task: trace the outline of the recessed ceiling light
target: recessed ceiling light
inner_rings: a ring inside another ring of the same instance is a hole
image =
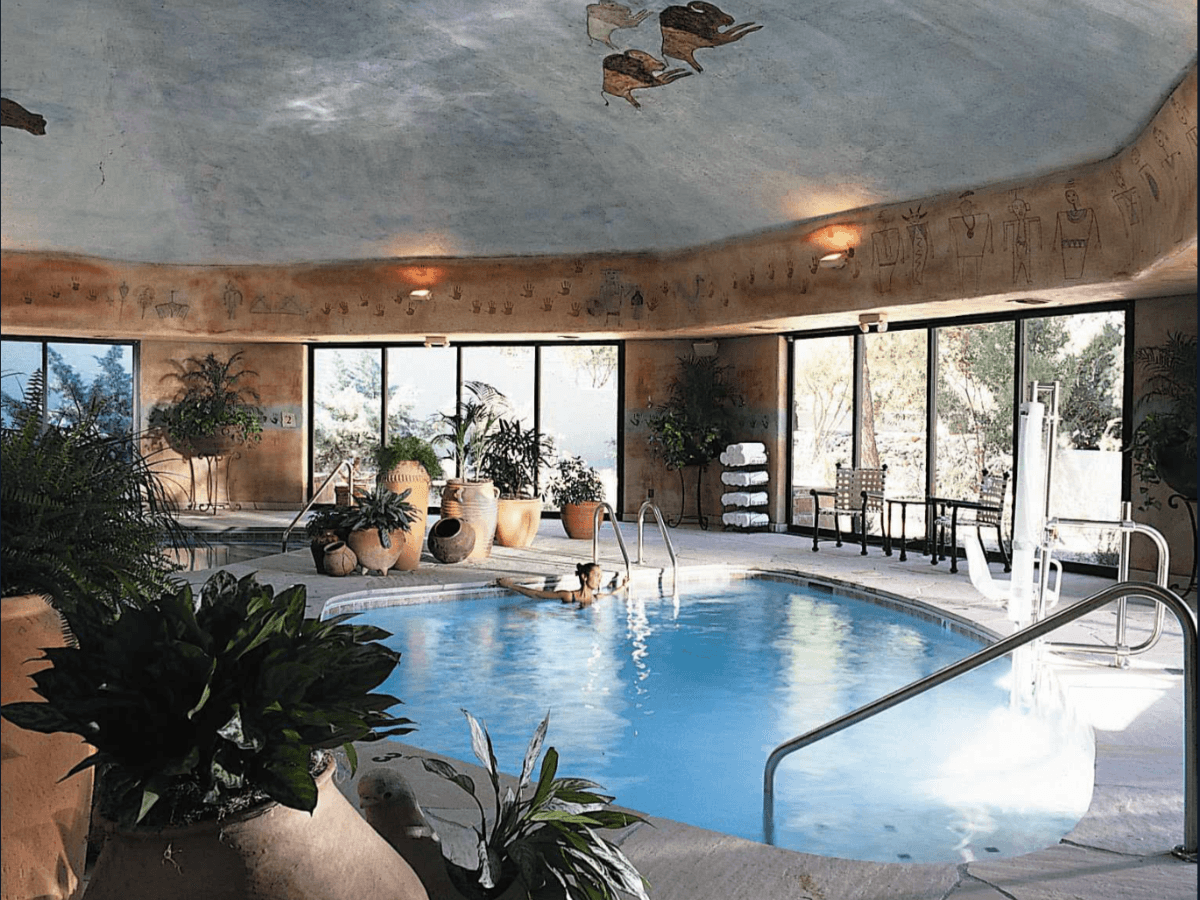
[[[1044,305],[1052,302],[1048,299],[1029,297],[1024,297],[1022,298],[1015,298],[1009,301],[1010,302],[1025,305]]]

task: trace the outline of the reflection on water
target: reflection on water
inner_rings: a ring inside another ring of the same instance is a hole
[[[270,544],[248,543],[200,543],[187,547],[165,547],[163,551],[170,561],[182,567],[182,571],[191,572],[223,567],[235,563],[250,561],[280,552],[280,542]]]
[[[473,756],[460,707],[487,722],[503,769],[518,769],[529,735],[549,709],[551,720],[547,742],[560,752],[560,772],[597,780],[625,806],[755,840],[761,839],[762,769],[771,747],[976,651],[979,645],[940,627],[870,604],[771,580],[736,581],[675,601],[656,592],[604,599],[585,610],[511,595],[373,610],[362,617],[394,634],[389,643],[404,654],[400,665],[383,689],[405,701],[399,712],[419,723],[412,744],[467,760]],[[1009,710],[1009,662],[1002,659],[787,757],[777,772],[776,843],[817,854],[884,861],[961,861],[996,854],[1008,856],[1055,844],[1085,812],[1091,789],[1090,745],[1076,741],[1064,710]],[[1036,787],[1014,794],[1016,775],[1027,771]]]

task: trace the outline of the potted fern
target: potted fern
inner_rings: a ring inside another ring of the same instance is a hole
[[[540,524],[543,500],[537,495],[536,486],[539,470],[553,453],[553,442],[548,436],[539,436],[533,427],[524,428],[518,420],[502,419],[498,423],[481,466],[481,471],[491,479],[499,491],[495,541],[504,547],[526,547],[532,544]]]
[[[372,691],[392,673],[400,655],[378,641],[388,634],[374,627],[347,624],[344,616],[322,621],[305,617],[305,588],[299,585],[277,593],[250,575],[238,580],[222,570],[206,582],[197,603],[189,586],[175,586],[122,613],[105,633],[84,645],[48,649],[42,658],[51,665],[35,673],[36,691],[46,702],[11,702],[0,709],[6,720],[36,732],[77,734],[97,751],[64,775],[68,781],[95,766],[100,773],[97,806],[107,836],[87,888],[89,900],[157,898],[357,898],[369,896],[425,897],[413,872],[358,814],[332,782],[334,763],[328,749],[340,747],[355,766],[354,743],[408,733],[412,723],[387,712],[398,700]]]
[[[440,759],[421,758],[424,768],[467,792],[478,807],[480,824],[473,829],[477,843],[478,866],[469,869],[446,859],[447,872],[458,891],[469,900],[532,896],[584,900],[615,900],[622,895],[648,900],[647,884],[618,846],[601,832],[646,822],[641,816],[611,808],[613,797],[602,793],[602,787],[586,779],[557,777],[558,755],[553,747],[546,749],[536,781],[532,780],[549,724],[549,714],[538,726],[528,746],[516,788],[502,788],[498,766],[487,730],[467,710],[463,710],[470,726],[472,750],[487,772],[490,794],[481,800],[473,779]],[[495,812],[490,827],[484,803]]]
[[[559,458],[556,475],[550,486],[552,500],[559,509],[564,529],[571,539],[592,539],[594,530],[595,510],[604,501],[604,486],[595,468],[590,467],[578,454]]]
[[[243,352],[239,351],[225,360],[218,359],[214,353],[186,360],[181,371],[174,376],[182,383],[182,391],[171,404],[153,409],[150,424],[161,430],[172,448],[188,457],[208,457],[225,455],[234,447],[261,441],[263,413],[257,405],[258,395],[243,380],[258,373],[241,367]]]

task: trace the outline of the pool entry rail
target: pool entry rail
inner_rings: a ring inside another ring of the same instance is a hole
[[[665,524],[661,511],[652,500],[648,499],[641,504],[637,516],[637,564],[642,565],[644,558],[643,550],[644,546],[643,536],[645,515],[648,511],[652,513],[665,543],[672,567],[672,585],[677,588],[678,580],[678,566],[676,554]]]
[[[599,563],[599,538],[603,516],[606,512],[616,538],[625,565],[626,579],[628,580],[631,575],[631,564],[630,557],[620,530],[617,526],[616,514],[612,506],[606,502],[601,502],[595,509],[593,517],[592,562]]]
[[[1112,602],[1131,596],[1147,597],[1170,609],[1179,621],[1183,634],[1184,666],[1183,728],[1184,734],[1184,843],[1171,851],[1178,857],[1195,862],[1198,842],[1197,753],[1197,698],[1200,691],[1197,668],[1197,616],[1180,597],[1168,588],[1149,583],[1120,582],[1056,612],[965,658],[777,746],[769,755],[764,771],[763,804],[763,830],[765,843],[774,844],[774,776],[780,762],[790,754],[996,659]]]
[[[291,532],[300,520],[315,504],[316,499],[330,482],[344,467],[346,471],[350,498],[354,497],[354,468],[355,462],[353,458],[345,458],[337,465],[324,480],[306,504],[291,522],[285,531],[282,540],[282,552],[286,553],[288,549],[288,540]]]

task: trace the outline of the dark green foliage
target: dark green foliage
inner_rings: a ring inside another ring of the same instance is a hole
[[[13,408],[13,424],[2,431],[2,565],[0,571],[4,596],[44,592],[65,617],[77,639],[82,641],[124,607],[140,605],[142,598],[165,589],[174,568],[162,553],[163,541],[184,544],[187,538],[170,512],[170,504],[158,476],[131,436],[104,434],[96,424],[104,409],[97,401],[82,408],[78,416],[55,426],[43,420],[44,385],[40,371],[32,376],[21,405]]]
[[[468,381],[463,384],[470,395],[469,399],[461,400],[453,414],[440,414],[441,425],[445,429],[433,438],[434,445],[447,444],[454,447],[461,477],[465,480],[471,480],[477,477],[481,465],[488,453],[488,448],[493,432],[509,406],[508,401],[504,394],[492,386],[478,381]]]
[[[48,702],[5,704],[2,714],[21,727],[44,733],[64,731],[80,735],[99,751],[75,768],[102,767],[103,812],[123,824],[166,822],[197,807],[218,807],[234,797],[258,791],[289,807],[311,811],[316,803],[316,785],[309,771],[311,750],[343,746],[353,762],[356,758],[351,743],[407,733],[412,723],[385,711],[399,701],[371,691],[389,676],[400,656],[377,641],[389,634],[375,627],[344,624],[345,616],[323,621],[305,618],[305,588],[297,585],[278,594],[249,575],[239,581],[227,572],[217,572],[203,587],[198,608],[189,586],[177,586],[143,606],[126,610],[106,632],[84,646],[44,651],[53,665],[35,674],[36,691]]]
[[[592,501],[602,501],[604,497],[604,486],[595,468],[588,466],[580,456],[572,455],[559,460],[556,475],[550,486],[551,495],[556,506],[562,507],[568,504],[575,504]]]
[[[1135,361],[1147,375],[1146,390],[1139,404],[1140,421],[1135,429],[1130,449],[1136,474],[1142,482],[1143,508],[1159,505],[1157,499],[1149,495],[1145,485],[1156,484],[1172,476],[1174,490],[1194,496],[1197,456],[1197,337],[1169,332],[1166,344],[1139,348],[1135,354]],[[1180,474],[1167,470],[1172,462]]]
[[[311,513],[305,524],[305,531],[307,536],[314,539],[325,535],[331,532],[338,533],[345,518],[345,508],[332,506],[315,508]]]
[[[386,488],[356,494],[355,506],[335,507],[329,519],[336,524],[333,530],[343,533],[371,528],[376,529],[382,546],[388,549],[391,545],[390,532],[399,529],[407,532],[417,514],[416,508],[406,500],[411,491],[407,489],[398,494]]]
[[[375,450],[374,459],[379,476],[384,476],[397,464],[404,461],[413,461],[420,462],[431,479],[442,478],[444,474],[441,463],[432,445],[422,438],[412,434],[393,437],[388,443]]]
[[[650,421],[650,446],[670,470],[696,465],[705,465],[717,457],[732,438],[733,424],[732,405],[738,402],[739,397],[728,382],[729,366],[719,366],[715,357],[700,357],[693,354],[679,358],[679,370],[671,382],[669,400],[657,409]]]
[[[240,351],[222,362],[211,352],[202,359],[189,359],[183,372],[176,376],[183,382],[184,390],[174,403],[151,412],[151,426],[162,429],[173,447],[188,452],[195,448],[195,442],[223,434],[240,443],[261,441],[263,415],[260,409],[249,400],[258,400],[256,392],[239,384],[244,377],[258,374],[248,369],[235,369],[243,355]]]
[[[539,436],[533,427],[523,428],[520,422],[515,420],[501,419],[496,424],[480,467],[483,476],[491,479],[504,497],[513,498],[523,497],[530,498],[536,494],[536,486],[539,469],[554,453],[553,441],[547,436]]]
[[[468,871],[447,860],[447,868],[460,891],[467,897],[490,898],[498,895],[519,875],[527,889],[537,891],[537,896],[557,896],[574,900],[616,900],[619,891],[647,900],[646,882],[616,844],[599,834],[599,829],[617,829],[645,821],[642,817],[610,808],[613,797],[597,792],[601,786],[580,778],[556,778],[558,755],[553,747],[547,748],[536,784],[531,779],[548,728],[549,714],[537,728],[526,752],[516,792],[507,787],[502,795],[499,772],[489,734],[468,711],[463,710],[471,729],[473,751],[487,771],[491,785],[494,824],[489,831],[486,814],[472,778],[440,760],[422,758],[425,769],[457,785],[472,797],[480,811],[480,826],[474,829],[478,843],[479,868]]]

